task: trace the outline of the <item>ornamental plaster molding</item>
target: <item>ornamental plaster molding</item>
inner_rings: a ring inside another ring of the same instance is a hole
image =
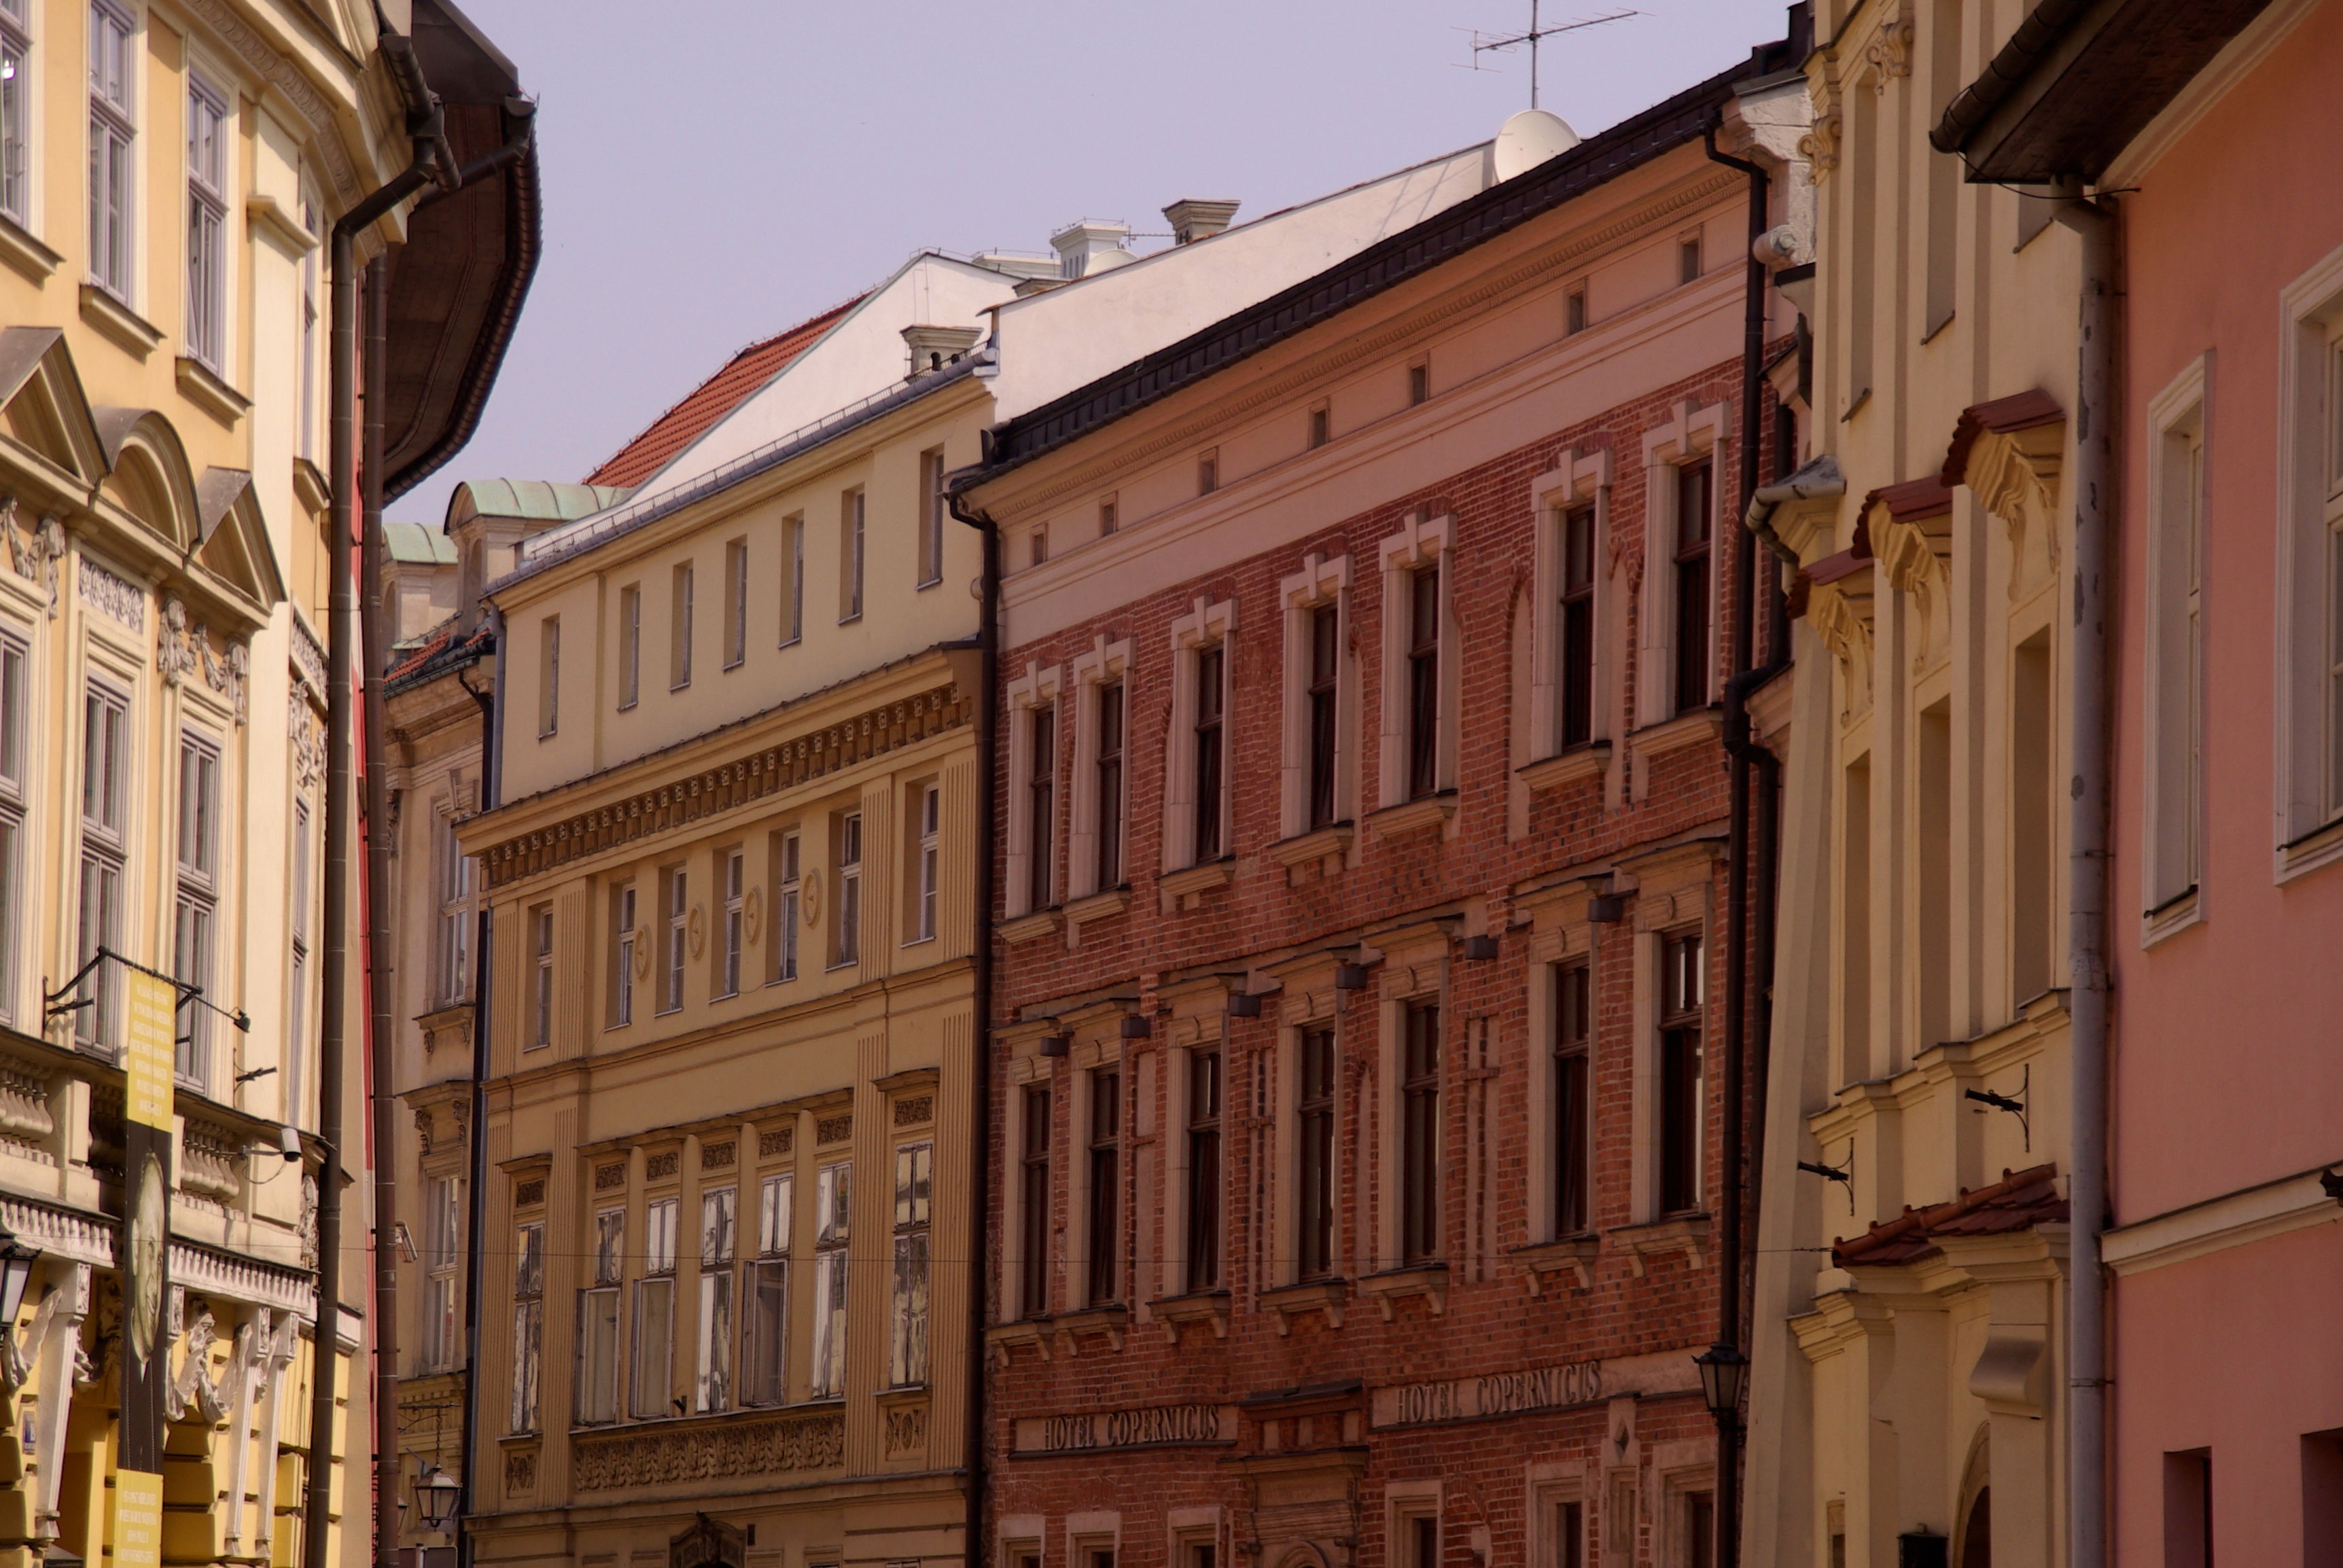
[[[2056,528],[2066,430],[2064,420],[2007,432],[1981,432],[1968,456],[1965,481],[1986,510],[2006,525],[2013,551],[2009,591],[2011,598],[2022,598],[2035,579],[2027,568],[2036,556],[2045,575],[2055,578],[2061,558]]]
[[[1807,618],[1838,662],[1844,679],[1843,717],[1849,717],[1869,707],[1874,637],[1872,570],[1864,569],[1830,583],[1813,586],[1808,601]]]
[[[645,1442],[630,1432],[577,1438],[572,1448],[572,1479],[577,1492],[588,1493],[721,1478],[838,1469],[843,1465],[844,1417],[840,1412],[825,1413],[732,1423],[663,1435],[659,1442]]]
[[[357,172],[340,136],[340,115],[307,76],[231,10],[224,0],[181,0],[182,6],[231,49],[245,66],[275,88],[300,113],[313,133],[312,144],[330,180],[341,208],[354,206],[361,192]]]
[[[80,558],[75,574],[78,596],[84,602],[133,632],[143,633],[145,628],[146,594],[144,588],[85,556]]]
[[[171,1242],[167,1266],[172,1282],[199,1295],[295,1313],[307,1319],[315,1310],[315,1278],[309,1271],[215,1250],[175,1238]]]
[[[1949,572],[1951,540],[1949,513],[1916,521],[1896,520],[1885,507],[1875,507],[1868,528],[1879,569],[1893,587],[1912,598],[1921,621],[1911,666],[1914,675],[1932,666],[1948,654],[1952,586]]]
[[[1916,30],[1908,10],[1904,10],[1882,24],[1865,51],[1865,57],[1875,68],[1871,85],[1875,95],[1884,96],[1889,81],[1910,75],[1912,68],[1912,48]]]
[[[203,659],[198,647],[207,642],[207,635],[200,622],[191,624],[184,603],[175,595],[165,595],[161,602],[161,626],[156,643],[156,665],[166,686],[178,687],[186,677],[196,672]]]
[[[297,615],[292,620],[292,636],[289,641],[290,658],[295,671],[318,701],[323,702],[327,679],[326,653],[315,635]]]
[[[215,650],[206,638],[198,640],[206,686],[228,703],[235,723],[241,728],[247,719],[246,689],[250,658],[245,644],[231,641],[223,652]]]
[[[1844,121],[1835,88],[1825,85],[1816,96],[1809,129],[1798,139],[1797,150],[1807,165],[1808,184],[1818,187],[1839,165]]]
[[[54,618],[59,607],[57,563],[66,549],[62,524],[53,516],[43,516],[36,524],[21,524],[18,519],[18,503],[14,497],[0,497],[0,523],[5,523],[11,568],[18,576],[45,590],[50,616]]]

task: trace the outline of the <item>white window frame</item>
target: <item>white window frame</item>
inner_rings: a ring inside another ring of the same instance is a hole
[[[866,851],[863,811],[859,808],[840,811],[834,818],[833,854],[835,927],[830,968],[841,969],[860,964],[862,932],[864,861]]]
[[[222,925],[219,909],[225,861],[225,759],[218,739],[183,727],[178,746],[177,819],[172,970],[179,982],[196,987],[206,1002],[225,1006],[212,990]],[[175,1053],[177,1081],[199,1093],[210,1094],[211,1011],[202,1001],[181,1007]],[[189,820],[192,791],[196,819]]]
[[[1614,598],[1608,566],[1612,523],[1613,454],[1607,449],[1572,452],[1566,461],[1532,481],[1536,523],[1528,760],[1540,762],[1562,753],[1564,690],[1562,602],[1566,520],[1569,514],[1591,504],[1594,508],[1593,625],[1588,747],[1605,745],[1616,730],[1611,673],[1616,656],[1612,645]]]
[[[669,691],[682,690],[691,684],[693,670],[695,563],[686,560],[672,566],[670,577],[670,617],[669,632],[670,652]]]
[[[100,946],[118,953],[122,949],[126,912],[130,898],[127,866],[131,849],[129,824],[136,810],[134,705],[128,688],[92,674],[84,683],[80,868],[79,961],[87,962]],[[101,961],[84,982],[83,994],[90,1004],[75,1012],[76,1045],[111,1058],[118,1051],[124,989],[117,965]],[[101,779],[93,796],[90,776],[94,745],[102,747]],[[94,719],[103,728],[93,732]]]
[[[17,628],[0,628],[0,1020],[13,1020],[16,1016],[26,915],[27,792],[29,729],[26,711],[30,663],[30,638]]]
[[[1273,1276],[1277,1285],[1302,1282],[1303,1110],[1303,1041],[1311,1032],[1332,1034],[1331,1115],[1327,1177],[1330,1219],[1324,1271],[1307,1279],[1341,1279],[1353,1273],[1348,1251],[1356,1241],[1344,1176],[1351,1152],[1343,1124],[1344,1030],[1336,1023],[1331,970],[1328,966],[1304,988],[1289,980],[1292,995],[1279,1026],[1274,1091],[1279,1110],[1274,1131],[1277,1180],[1272,1190],[1279,1256]],[[1229,1088],[1224,1075],[1224,1127]]]
[[[452,1174],[426,1179],[423,1216],[425,1290],[421,1308],[423,1332],[422,1359],[433,1370],[444,1370],[456,1365],[460,1339],[458,1280],[463,1259],[464,1179]]]
[[[311,1011],[310,919],[313,903],[312,869],[315,863],[315,814],[307,798],[297,795],[293,802],[288,898],[288,1027],[283,1049],[282,1108],[286,1123],[307,1125],[307,1031]]]
[[[604,1207],[595,1212],[591,1282],[578,1291],[573,1405],[574,1418],[579,1425],[611,1424],[620,1418],[620,1367],[625,1356],[620,1314],[628,1211],[622,1207]]]
[[[703,1189],[700,1195],[700,1245],[698,1292],[699,1304],[693,1408],[698,1412],[721,1412],[734,1407],[736,1264],[738,1191],[732,1185]]]
[[[1037,905],[1032,898],[1032,859],[1037,852],[1055,859],[1054,807],[1051,843],[1034,846],[1029,803],[1031,784],[1032,731],[1036,713],[1046,713],[1054,724],[1062,680],[1061,667],[1029,664],[1024,674],[1010,682],[1006,693],[1009,714],[1011,791],[1005,859],[1005,909],[1011,919],[1032,913],[1051,904]],[[1058,885],[1052,864],[1051,890]]]
[[[1129,881],[1129,828],[1131,805],[1130,643],[1127,638],[1110,642],[1101,632],[1095,635],[1091,648],[1071,660],[1071,679],[1075,703],[1073,782],[1066,872],[1066,896],[1071,900],[1111,890],[1099,882],[1101,801],[1098,778],[1101,746],[1100,691],[1119,682],[1121,688],[1122,781],[1119,817],[1121,886]]]
[[[640,688],[641,623],[641,585],[629,583],[619,590],[618,710],[631,709],[639,702]]]
[[[867,579],[866,567],[868,487],[858,486],[844,492],[840,498],[840,593],[839,622],[842,626],[859,621],[864,614]]]
[[[558,615],[548,615],[540,620],[538,680],[538,739],[542,740],[555,737],[558,732],[561,624]]]
[[[187,355],[225,378],[227,362],[230,251],[227,236],[232,163],[228,155],[236,139],[231,96],[196,71],[187,75],[187,218],[186,241],[187,290],[185,340]]]
[[[514,1360],[508,1430],[515,1434],[538,1432],[541,1427],[545,1261],[545,1224],[541,1220],[518,1223],[516,1227],[516,1255],[514,1297]]]
[[[1161,868],[1166,872],[1197,865],[1195,732],[1199,704],[1197,683],[1200,653],[1214,645],[1222,648],[1222,699],[1221,859],[1234,856],[1232,802],[1238,728],[1228,699],[1234,689],[1234,635],[1238,628],[1237,601],[1232,598],[1213,601],[1198,595],[1189,613],[1172,621],[1168,638],[1172,666],[1172,709],[1167,740]]]
[[[841,1161],[820,1165],[817,1172],[815,1255],[811,1355],[809,1370],[809,1396],[817,1399],[840,1398],[845,1392],[851,1218],[852,1162]]]
[[[743,666],[747,648],[749,546],[745,536],[728,542],[725,548],[725,618],[722,670],[729,671]]]
[[[472,867],[470,858],[463,853],[458,834],[454,788],[447,800],[433,813],[433,827],[438,839],[435,857],[438,903],[437,956],[439,1001],[448,1006],[469,996],[472,978],[470,954],[473,932],[471,920]]]
[[[779,647],[788,648],[802,641],[804,624],[805,552],[806,526],[803,513],[795,513],[782,519]]]
[[[140,27],[135,15],[105,0],[90,0],[85,78],[91,166],[99,176],[87,189],[89,281],[127,306],[135,300],[138,273],[137,165],[139,156],[136,106],[140,101]],[[118,85],[100,64],[100,55],[119,48],[122,77]]]
[[[554,960],[555,938],[555,906],[548,901],[529,908],[528,924],[532,962],[531,1029],[527,1049],[547,1048],[552,1043],[556,991]]]
[[[771,977],[768,983],[777,984],[796,980],[799,972],[803,877],[802,834],[794,827],[777,834],[772,845],[774,885],[774,924],[770,951]]]
[[[609,1017],[606,1027],[613,1029],[628,1027],[634,1021],[637,954],[642,939],[638,920],[639,889],[628,882],[613,888],[610,894],[612,987],[609,999]]]
[[[719,852],[719,890],[722,899],[722,924],[721,941],[717,953],[714,996],[719,999],[738,996],[745,943],[747,910],[746,849],[737,847]]]
[[[2210,356],[2200,356],[2148,403],[2144,446],[2147,462],[2143,701],[2142,942],[2148,946],[2202,918],[2204,661],[2206,644],[2203,620]]]
[[[647,1202],[643,1269],[634,1284],[632,1382],[628,1412],[637,1420],[668,1419],[673,1412],[673,1358],[676,1324],[676,1234],[679,1200],[670,1195]],[[653,1348],[649,1342],[653,1318],[646,1303],[663,1290],[666,1299],[664,1344]]]
[[[0,215],[28,233],[35,232],[34,216],[37,209],[38,169],[33,155],[42,106],[35,64],[34,6],[31,0],[0,0],[0,71],[7,72],[5,82],[0,82]]]
[[[773,1407],[788,1402],[789,1260],[793,1243],[794,1172],[784,1171],[765,1174],[759,1188],[759,1233],[756,1259],[749,1264],[741,1301],[740,1402],[745,1407]],[[761,1339],[756,1332],[759,1304],[765,1299],[767,1281],[778,1310],[771,1334]],[[777,1390],[770,1398],[760,1397],[767,1356],[775,1358],[769,1366]]]
[[[684,1006],[689,933],[689,867],[679,862],[661,871],[660,888],[663,941],[660,994],[658,999],[657,1012],[663,1015],[680,1011]]]
[[[1407,664],[1413,643],[1412,578],[1420,569],[1437,568],[1440,574],[1439,709],[1437,725],[1434,798],[1454,798],[1460,746],[1461,662],[1455,606],[1454,516],[1431,515],[1427,508],[1409,514],[1402,529],[1381,541],[1377,548],[1383,604],[1383,679],[1378,802],[1384,809],[1409,804],[1412,742]]]
[[[941,446],[921,452],[921,520],[917,590],[939,586],[942,579],[948,499],[945,450]]]
[[[1312,623],[1315,611],[1332,606],[1337,612],[1337,675],[1335,693],[1333,826],[1355,821],[1358,812],[1358,762],[1359,662],[1353,650],[1352,558],[1348,554],[1330,559],[1315,551],[1306,557],[1302,570],[1281,579],[1278,590],[1283,622],[1283,752],[1281,771],[1281,838],[1294,839],[1312,831],[1312,747],[1310,693],[1313,662]]]
[[[940,783],[931,780],[910,787],[912,858],[910,930],[903,945],[910,946],[932,940],[938,936],[940,865]]]
[[[895,1151],[895,1201],[892,1239],[892,1275],[890,1304],[889,1387],[898,1389],[925,1386],[930,1377],[932,1280],[931,1234],[934,1153],[932,1139],[899,1145]]]
[[[1589,978],[1588,1026],[1585,1050],[1590,1094],[1602,1060],[1601,954],[1594,947],[1597,928],[1579,918],[1551,923],[1541,914],[1533,940],[1531,978],[1527,998],[1529,1140],[1524,1165],[1527,1181],[1529,1235],[1537,1241],[1562,1240],[1588,1232],[1563,1229],[1558,1210],[1557,1151],[1559,1147],[1556,1001],[1560,972],[1574,966],[1586,970]],[[1598,1210],[1596,1181],[1602,1126],[1599,1115],[1589,1113],[1588,1229],[1593,1228]]]
[[[1688,398],[1669,421],[1646,430],[1642,442],[1646,498],[1644,575],[1640,617],[1636,726],[1644,729],[1676,717],[1674,577],[1677,528],[1677,468],[1706,457],[1711,461],[1711,518],[1709,571],[1710,697],[1715,699],[1715,654],[1719,628],[1719,599],[1727,510],[1723,457],[1730,400],[1702,407]]]
[[[2329,763],[2343,745],[2334,702],[2336,655],[2343,649],[2343,626],[2331,609],[2343,559],[2343,249],[2338,247],[2281,291],[2279,466],[2276,635],[2277,699],[2274,708],[2277,841],[2273,852],[2273,877],[2281,883],[2343,859],[2343,769]]]

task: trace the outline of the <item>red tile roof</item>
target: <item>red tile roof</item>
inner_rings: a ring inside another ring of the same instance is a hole
[[[627,487],[638,486],[763,386],[787,364],[809,348],[827,329],[864,297],[858,296],[779,335],[742,347],[716,373],[660,416],[643,431],[585,478],[588,484]]]
[[[1950,1235],[1987,1235],[2026,1231],[2039,1223],[2066,1221],[2069,1204],[2056,1191],[2055,1164],[2046,1163],[2019,1172],[2005,1171],[2002,1181],[1961,1195],[1955,1201],[1917,1210],[1907,1207],[1900,1217],[1871,1227],[1864,1236],[1836,1241],[1832,1259],[1838,1266],[1890,1266],[1912,1261],[1938,1251],[1936,1237]]]

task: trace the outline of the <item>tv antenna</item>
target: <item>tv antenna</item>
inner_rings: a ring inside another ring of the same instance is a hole
[[[1542,25],[1540,12],[1541,0],[1530,0],[1530,25],[1525,31],[1509,34],[1486,34],[1472,28],[1472,63],[1467,69],[1479,70],[1487,68],[1481,65],[1481,56],[1486,53],[1509,51],[1525,45],[1530,54],[1530,108],[1539,107],[1539,51],[1541,43],[1546,38],[1643,15],[1635,9],[1623,10],[1591,18],[1582,18],[1551,26]]]

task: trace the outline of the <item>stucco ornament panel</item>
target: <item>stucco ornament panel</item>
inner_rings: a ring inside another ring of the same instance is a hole
[[[731,1424],[668,1435],[657,1442],[646,1442],[629,1433],[579,1439],[573,1449],[574,1483],[580,1493],[751,1475],[836,1469],[843,1464],[843,1414],[829,1413]]]
[[[144,588],[84,556],[75,574],[80,598],[97,611],[134,632],[143,632],[145,625],[146,596]]]
[[[167,685],[176,687],[196,670],[202,659],[197,647],[206,637],[200,623],[191,624],[184,603],[175,596],[166,595],[162,600],[161,616],[162,624],[157,639],[156,657],[156,669]]]
[[[1986,431],[1978,437],[1968,457],[1965,480],[1988,512],[2006,524],[2012,549],[2010,597],[2018,598],[2056,573],[2059,559],[2056,528],[2065,436],[2063,422],[2007,432]]]
[[[1874,635],[1872,572],[1866,568],[1830,583],[1813,586],[1808,603],[1808,619],[1837,661],[1842,678],[1842,716],[1850,717],[1870,707]]]
[[[58,609],[57,562],[65,553],[65,537],[61,524],[53,517],[42,517],[36,524],[20,521],[18,504],[13,497],[0,497],[0,523],[5,523],[11,568],[19,577],[44,588],[52,618]]]
[[[1883,96],[1890,81],[1909,75],[1912,69],[1912,48],[1916,30],[1908,10],[1900,10],[1896,15],[1883,23],[1865,52],[1865,59],[1875,68],[1871,81],[1875,93]]]
[[[1919,636],[1915,638],[1911,668],[1916,675],[1948,657],[1951,593],[1949,568],[1951,540],[1949,514],[1914,522],[1899,522],[1882,508],[1875,510],[1870,531],[1878,565],[1891,585],[1912,598],[1919,623]]]
[[[1816,96],[1810,129],[1798,139],[1797,150],[1806,163],[1809,184],[1819,186],[1838,166],[1843,123],[1836,91],[1825,86]]]

